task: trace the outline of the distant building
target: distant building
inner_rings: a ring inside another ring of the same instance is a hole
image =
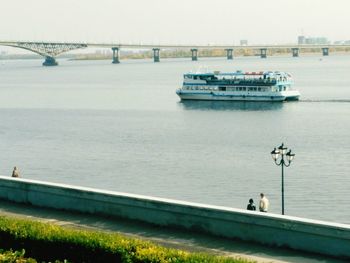
[[[248,44],[248,40],[240,40],[240,45],[243,46],[247,46]]]
[[[334,44],[337,45],[350,45],[350,40],[337,40],[339,41],[334,41]]]
[[[298,43],[299,45],[304,44],[305,44],[305,36],[298,36]]]
[[[311,44],[315,45],[320,44],[328,44],[330,43],[326,37],[312,37],[298,36],[298,44]]]
[[[308,44],[328,44],[328,42],[327,38],[323,37],[313,37],[311,38],[306,38],[305,40],[307,45]]]

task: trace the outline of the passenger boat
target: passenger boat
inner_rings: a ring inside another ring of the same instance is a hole
[[[182,100],[221,100],[244,101],[279,101],[298,100],[301,93],[292,87],[293,81],[291,75],[285,72],[276,71],[258,72],[246,72],[238,71],[230,73],[221,73],[217,71],[201,73],[202,72],[184,74],[183,87],[175,91]]]

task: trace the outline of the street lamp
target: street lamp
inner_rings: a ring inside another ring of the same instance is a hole
[[[292,153],[290,149],[287,153],[287,147],[285,147],[283,143],[276,149],[275,147],[274,149],[271,153],[272,158],[277,166],[281,166],[282,168],[282,180],[281,184],[282,192],[282,215],[284,215],[284,166],[287,167],[289,167],[291,163],[294,158],[295,154]],[[281,159],[278,161],[279,157]],[[286,161],[285,159],[286,156]]]

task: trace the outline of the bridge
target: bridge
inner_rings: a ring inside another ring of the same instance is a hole
[[[120,63],[120,49],[148,49],[153,50],[153,58],[154,62],[160,62],[160,51],[163,49],[186,49],[191,51],[192,62],[198,60],[198,51],[201,49],[208,50],[219,49],[223,49],[226,51],[227,59],[232,60],[234,55],[234,50],[244,49],[249,50],[256,50],[261,58],[267,58],[267,50],[274,50],[289,49],[293,57],[298,57],[301,49],[319,49],[322,53],[323,56],[328,56],[330,48],[350,48],[350,45],[335,44],[313,45],[315,44],[291,45],[293,44],[279,45],[233,45],[162,45],[140,44],[134,44],[112,43],[108,44],[102,43],[74,43],[54,42],[12,41],[0,41],[0,45],[24,49],[38,54],[44,57],[46,59],[43,63],[44,66],[54,66],[58,65],[56,57],[61,54],[73,50],[91,47],[104,48],[110,48],[113,52],[112,63],[116,64]]]

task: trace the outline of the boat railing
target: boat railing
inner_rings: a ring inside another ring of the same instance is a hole
[[[216,80],[211,82],[217,84],[222,84],[222,85],[226,84],[243,85],[248,85],[246,86],[254,85],[267,86],[271,85],[275,85],[277,82],[277,80],[275,79],[235,79],[224,79],[220,80]]]

